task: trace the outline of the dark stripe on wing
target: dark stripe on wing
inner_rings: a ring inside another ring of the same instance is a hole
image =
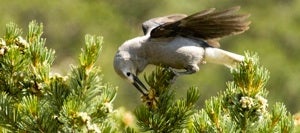
[[[178,36],[176,35],[197,37],[205,40],[213,42],[214,44],[218,44],[218,39],[226,36],[239,34],[249,29],[249,25],[251,22],[247,20],[250,15],[246,14],[247,15],[235,14],[240,8],[238,5],[237,7],[233,7],[223,11],[216,12],[213,8],[199,12],[174,22],[168,22],[161,25],[155,28],[151,32],[151,38],[169,37]]]

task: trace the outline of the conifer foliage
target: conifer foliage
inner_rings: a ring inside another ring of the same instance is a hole
[[[108,84],[102,82],[102,77],[99,68],[94,65],[100,53],[102,41],[102,37],[86,35],[85,40],[86,44],[79,57],[79,66],[71,66],[71,70],[67,76],[63,76],[51,73],[51,66],[54,60],[54,51],[45,47],[46,40],[42,37],[43,29],[43,25],[34,21],[29,24],[29,29],[25,39],[22,35],[22,30],[18,28],[16,24],[11,23],[6,26],[6,32],[3,38],[0,38],[0,130],[3,132],[7,131],[20,132],[100,132],[108,131],[106,132],[118,131],[123,128],[113,120],[117,116],[113,113],[112,102],[116,95],[116,88]]]
[[[144,75],[149,88],[148,94],[142,96],[142,104],[135,109],[136,124],[135,125],[133,115],[123,109],[113,109],[112,103],[116,96],[116,88],[107,83],[103,83],[100,68],[94,65],[100,53],[102,44],[102,37],[86,35],[85,40],[85,47],[81,52],[78,59],[79,65],[72,65],[70,72],[65,76],[51,73],[51,66],[54,60],[55,54],[54,50],[48,49],[45,46],[46,39],[42,38],[43,29],[43,25],[34,21],[29,24],[29,29],[27,35],[23,36],[22,30],[18,28],[16,24],[10,22],[6,27],[6,31],[4,37],[0,39],[0,132],[94,132],[98,133],[119,132],[160,132],[164,133],[179,132],[219,132],[223,133],[240,132],[244,133],[259,132],[275,132],[288,133],[293,131],[293,120],[291,115],[282,103],[276,103],[270,106],[267,99],[267,91],[265,86],[269,78],[269,72],[259,64],[258,56],[254,54],[245,53],[245,61],[239,64],[237,69],[232,70],[233,80],[227,83],[227,88],[215,96],[205,101],[205,106],[200,110],[196,104],[200,96],[198,87],[191,87],[187,89],[186,97],[182,98],[176,98],[176,91],[171,87],[177,76],[171,69],[160,67],[148,75]]]
[[[150,87],[150,90],[148,96],[143,96],[142,98],[145,104],[138,108],[135,113],[137,118],[138,124],[142,131],[161,132],[222,132],[226,133],[239,132],[245,133],[270,132],[288,133],[293,131],[293,120],[291,115],[282,103],[277,103],[270,107],[266,98],[268,92],[265,87],[266,83],[269,78],[269,72],[259,64],[258,56],[254,54],[245,53],[245,61],[239,64],[237,69],[233,69],[231,72],[233,76],[233,81],[227,83],[227,87],[225,91],[205,101],[205,105],[203,109],[198,109],[195,104],[199,97],[200,97],[198,88],[194,87],[187,89],[187,94],[186,98],[176,99],[174,90],[172,90],[171,85],[176,76],[172,71],[167,68],[159,68],[154,72],[145,78]]]

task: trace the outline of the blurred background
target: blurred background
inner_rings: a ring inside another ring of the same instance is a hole
[[[26,34],[28,23],[32,20],[36,20],[44,24],[44,38],[47,38],[46,47],[56,50],[56,60],[53,66],[53,72],[67,74],[71,64],[76,64],[80,50],[84,45],[84,35],[89,34],[100,35],[104,37],[104,42],[102,51],[98,63],[101,68],[104,75],[104,81],[118,87],[118,95],[114,103],[116,108],[123,106],[132,111],[137,105],[141,103],[139,92],[130,84],[120,78],[115,74],[112,64],[114,55],[117,49],[125,40],[142,35],[141,23],[146,20],[155,17],[176,13],[180,13],[191,14],[201,10],[214,7],[221,10],[237,5],[241,6],[240,13],[250,13],[252,22],[250,30],[240,35],[228,37],[221,40],[222,48],[226,50],[241,54],[248,50],[258,53],[261,64],[271,72],[270,79],[266,87],[269,92],[268,98],[271,104],[277,101],[284,102],[289,110],[293,113],[300,111],[300,44],[300,0],[263,0],[259,1],[241,0],[230,1],[210,0],[161,0],[157,1],[141,0],[47,0],[33,0],[29,1],[19,0],[0,0],[1,17],[0,22],[0,35],[3,36],[5,32],[5,24],[13,22],[19,25]],[[198,74],[184,76],[180,77],[173,86],[179,98],[185,95],[186,89],[191,86],[198,86],[201,90],[201,98],[198,104],[200,108],[204,100],[215,95],[226,88],[226,82],[232,80],[229,69],[219,65],[211,64],[202,65]],[[148,73],[155,67],[148,67],[145,72]],[[143,73],[139,76],[142,78],[145,73]]]

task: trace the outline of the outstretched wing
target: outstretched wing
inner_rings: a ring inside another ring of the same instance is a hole
[[[225,36],[239,34],[249,29],[249,24],[252,23],[246,19],[251,15],[247,14],[246,15],[242,14],[236,14],[234,13],[240,9],[239,5],[223,11],[217,11],[213,8],[202,11],[181,19],[173,22],[165,23],[151,30],[151,38],[170,37],[178,35],[182,35],[183,36],[201,38],[205,40],[209,43],[213,45],[218,45],[218,39]]]
[[[144,22],[142,25],[143,30],[144,34],[148,34],[147,33],[154,28],[164,24],[171,23],[172,23],[176,21],[180,20],[188,16],[184,14],[174,14],[170,15],[161,17],[153,18]]]

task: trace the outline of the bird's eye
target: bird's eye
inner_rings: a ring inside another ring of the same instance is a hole
[[[131,74],[132,73],[128,72],[125,74],[129,77]]]

